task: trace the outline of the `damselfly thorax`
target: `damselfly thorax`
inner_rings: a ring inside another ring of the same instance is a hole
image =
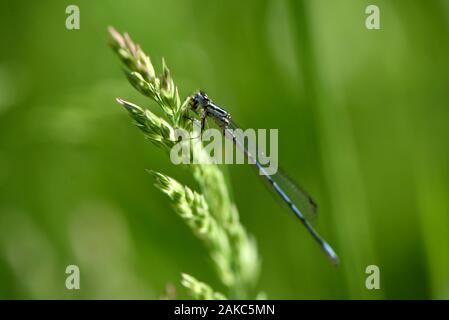
[[[205,127],[205,122],[208,117],[212,118],[217,125],[224,130],[229,127],[231,117],[230,113],[229,113],[222,108],[212,102],[205,93],[200,91],[191,97],[191,105],[193,111],[200,114],[201,118],[201,131],[203,131]]]

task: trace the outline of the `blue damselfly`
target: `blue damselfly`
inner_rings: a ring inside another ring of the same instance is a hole
[[[237,128],[229,113],[221,107],[216,104],[203,92],[198,92],[190,98],[190,109],[201,117],[201,132],[205,127],[206,119],[211,118],[223,131],[225,137],[232,140],[236,147],[245,154],[250,161],[249,162],[254,164],[262,175],[275,191],[278,196],[287,204],[290,209],[300,220],[307,230],[334,264],[338,264],[338,257],[331,247],[316,231],[306,217],[306,215],[313,216],[316,212],[316,204],[310,196],[301,188],[284,174],[280,171],[273,175],[268,174],[265,169],[259,162],[253,154],[251,154],[244,144],[234,133],[233,129]]]

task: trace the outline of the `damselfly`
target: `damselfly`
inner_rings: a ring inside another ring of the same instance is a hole
[[[249,162],[254,164],[266,180],[280,197],[288,206],[293,213],[298,217],[307,230],[334,264],[338,264],[338,257],[329,244],[321,238],[307,219],[305,214],[313,215],[316,211],[316,204],[309,195],[280,171],[273,175],[269,175],[253,154],[251,154],[244,144],[234,133],[233,129],[238,128],[233,122],[229,113],[221,107],[212,102],[205,93],[199,92],[191,97],[190,102],[191,110],[201,116],[201,131],[205,129],[206,118],[212,118],[215,122],[223,131],[225,137],[232,140],[236,147],[242,151],[250,161]]]

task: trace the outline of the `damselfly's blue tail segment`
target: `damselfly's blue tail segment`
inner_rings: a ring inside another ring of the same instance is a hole
[[[322,239],[312,226],[307,218],[309,218],[316,214],[316,204],[310,196],[300,187],[281,172],[272,175],[268,174],[266,170],[249,151],[236,135],[232,129],[238,128],[231,120],[231,115],[225,110],[212,102],[204,92],[198,92],[190,98],[190,102],[191,110],[201,116],[201,129],[204,129],[206,118],[212,118],[217,125],[222,129],[226,138],[231,139],[238,149],[245,154],[250,161],[249,162],[254,164],[274,190],[277,195],[287,204],[290,209],[300,220],[305,227],[329,258],[333,264],[337,265],[339,261],[338,257],[330,245]]]

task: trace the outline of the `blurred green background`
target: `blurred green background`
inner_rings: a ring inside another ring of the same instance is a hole
[[[130,87],[121,71],[118,59],[107,46],[107,25],[113,25],[120,31],[128,31],[160,67],[160,58],[165,57],[183,98],[200,87],[229,111],[243,127],[279,129],[279,160],[282,166],[314,195],[321,209],[317,229],[334,246],[342,261],[340,268],[332,267],[304,229],[289,212],[270,197],[256,175],[246,166],[229,166],[233,192],[244,224],[256,238],[263,261],[259,288],[275,299],[334,298],[364,299],[449,298],[449,1],[284,0],[222,1],[28,1],[1,1],[0,8],[1,49],[0,54],[0,298],[160,298],[168,282],[177,286],[177,298],[189,297],[179,283],[181,272],[187,272],[221,290],[205,249],[170,207],[166,197],[152,186],[152,179],[143,169],[160,170],[187,184],[194,183],[185,170],[170,164],[168,157],[146,141],[114,99],[119,97],[160,110]],[[71,263],[81,266],[81,291],[70,291],[65,288],[65,267]],[[81,30],[65,29],[65,8],[71,3],[80,7]],[[367,30],[365,9],[370,3],[380,6],[381,30]],[[370,291],[365,288],[366,266],[379,265],[381,289]]]

